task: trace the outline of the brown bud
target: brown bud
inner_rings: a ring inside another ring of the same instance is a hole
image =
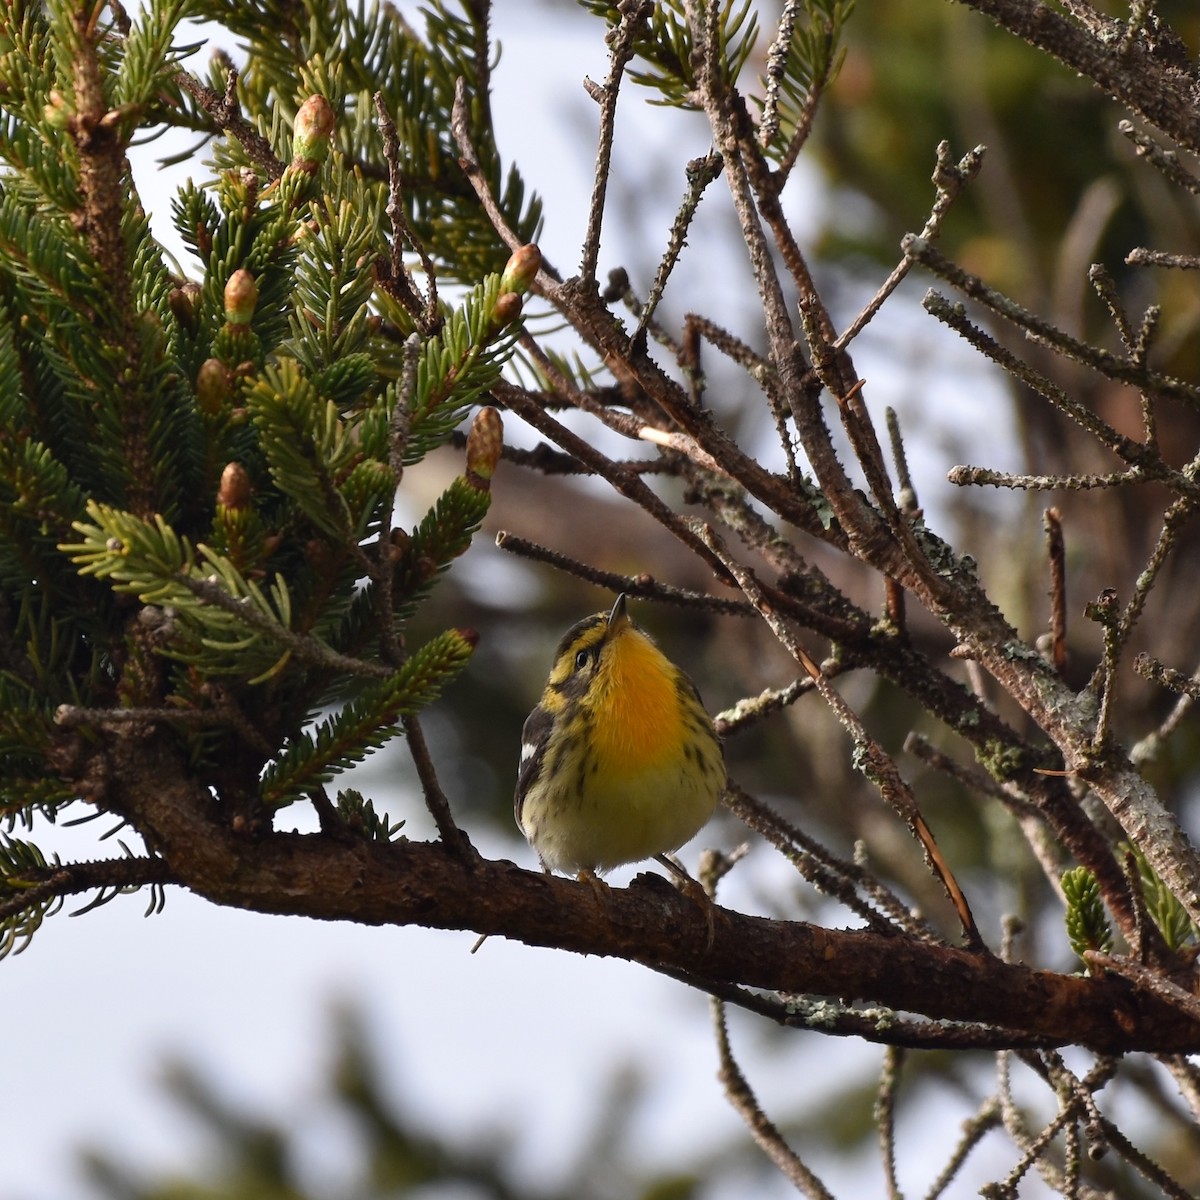
[[[536,244],[531,243],[521,247],[512,254],[503,271],[500,283],[500,293],[511,292],[522,294],[527,292],[540,267],[542,259],[540,250]]]
[[[194,281],[185,281],[178,287],[172,289],[168,296],[168,305],[176,319],[190,329],[194,329],[196,322],[196,307],[200,297],[201,288]]]
[[[500,294],[494,304],[490,326],[493,333],[498,332],[519,318],[523,305],[522,297],[515,292],[508,291]]]
[[[248,325],[253,315],[258,297],[258,289],[253,275],[244,268],[240,268],[231,275],[225,286],[223,298],[226,319],[231,325]]]
[[[331,138],[335,125],[335,117],[332,107],[323,95],[314,94],[303,103],[297,112],[293,130],[293,165],[298,166],[316,165],[325,161],[329,153]]]
[[[231,510],[243,509],[249,505],[252,493],[250,478],[243,466],[237,462],[229,462],[223,470],[217,497],[218,505]]]
[[[226,365],[216,358],[209,358],[202,363],[198,372],[195,387],[198,405],[205,416],[214,417],[222,411],[232,392],[230,373]]]
[[[466,450],[467,482],[478,491],[489,491],[490,482],[501,456],[503,445],[503,421],[500,413],[495,407],[487,406],[479,411],[472,423],[468,434]]]
[[[305,547],[305,554],[309,563],[319,574],[328,572],[333,569],[335,552],[328,544],[318,539],[314,538],[307,541]]]
[[[468,627],[460,627],[455,630],[461,638],[465,642],[473,649],[478,645],[480,635],[476,629]]]
[[[44,118],[51,127],[60,130],[66,128],[73,114],[62,94],[56,89],[51,89],[49,96],[49,102],[44,106],[43,113]]]

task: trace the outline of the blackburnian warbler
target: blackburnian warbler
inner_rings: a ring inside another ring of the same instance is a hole
[[[654,858],[679,871],[665,855],[691,839],[712,816],[725,785],[726,774],[720,741],[694,685],[629,618],[623,594],[608,613],[596,613],[575,624],[561,639],[542,698],[525,722],[515,803],[516,821],[547,869],[589,876],[619,865]]]

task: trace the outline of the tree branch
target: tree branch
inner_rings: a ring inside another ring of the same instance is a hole
[[[964,5],[992,18],[996,23],[1076,71],[1091,78],[1103,92],[1124,103],[1188,149],[1200,154],[1200,88],[1188,69],[1185,48],[1173,39],[1156,42],[1142,37],[1126,38],[1126,23],[1096,15],[1104,29],[1088,30],[1041,3],[1029,0],[960,0]]]
[[[112,739],[104,747],[77,743],[75,769],[105,807],[123,816],[152,842],[182,884],[218,904],[258,911],[377,925],[391,924],[471,931],[579,953],[616,957],[697,977],[790,993],[858,997],[934,1019],[991,1023],[1012,1030],[1022,1043],[1032,1034],[1051,1044],[1081,1044],[1106,1052],[1195,1053],[1200,1047],[1200,1021],[1161,997],[1114,977],[1094,979],[1056,974],[914,939],[749,916],[714,906],[712,929],[699,907],[656,875],[639,876],[628,889],[602,889],[495,861],[461,857],[440,843],[347,841],[317,834],[235,832],[223,819],[208,789],[189,775],[184,753],[169,735],[154,734],[143,740]]]

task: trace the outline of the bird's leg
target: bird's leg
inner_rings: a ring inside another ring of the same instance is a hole
[[[610,905],[611,897],[611,889],[592,869],[583,868],[577,874],[577,881],[588,883],[599,903],[606,908]]]
[[[655,856],[655,861],[666,867],[675,878],[678,888],[700,907],[705,917],[707,932],[706,949],[711,949],[715,939],[715,915],[713,899],[703,887],[673,855],[663,853]]]

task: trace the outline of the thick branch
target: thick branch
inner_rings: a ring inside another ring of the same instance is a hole
[[[1157,995],[1118,978],[1089,979],[1055,974],[913,939],[760,918],[717,908],[711,931],[704,910],[655,876],[642,876],[627,888],[608,891],[499,862],[458,857],[440,843],[387,843],[285,833],[249,835],[229,829],[209,791],[188,775],[184,756],[168,734],[140,739],[114,738],[102,749],[76,742],[75,772],[90,798],[123,815],[140,830],[186,886],[218,904],[258,911],[379,925],[391,924],[467,930],[580,953],[613,956],[702,978],[785,992],[858,998],[938,1019],[984,1022],[1012,1029],[1023,1042],[1032,1034],[1055,1044],[1078,1043],[1111,1053],[1138,1049],[1190,1054],[1200,1049],[1200,1023]]]
[[[1127,26],[1113,19],[1102,38],[1041,3],[1024,0],[961,0],[965,5],[987,15],[1004,28],[1078,72],[1091,78],[1103,92],[1117,99],[1161,129],[1181,145],[1200,154],[1200,95],[1195,78],[1188,72],[1183,47],[1147,46],[1142,37],[1123,38]]]

